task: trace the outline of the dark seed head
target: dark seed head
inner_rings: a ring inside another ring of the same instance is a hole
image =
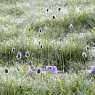
[[[20,55],[18,55],[18,58],[20,58]]]
[[[44,48],[42,46],[41,44],[41,48]]]
[[[53,16],[53,19],[55,19],[55,16]]]
[[[5,69],[5,73],[8,73],[8,69]]]
[[[12,52],[14,53],[15,52],[15,48],[12,48]]]
[[[48,68],[51,70],[51,67]]]
[[[58,39],[61,41],[62,41],[62,38]]]
[[[32,61],[29,61],[28,64],[31,65],[32,65]]]
[[[58,8],[58,11],[62,10],[60,9],[62,8]]]
[[[29,32],[31,30],[29,27]]]
[[[22,55],[21,52],[18,52],[16,56],[17,60],[20,59],[21,59]]]
[[[25,57],[29,57],[30,55],[29,51],[26,51],[25,53]]]
[[[40,27],[39,32],[42,32],[42,29]]]
[[[38,74],[42,72],[41,71],[39,68],[37,71]]]
[[[20,88],[21,90],[21,85]]]
[[[92,59],[95,59],[94,55],[93,57],[92,55]]]
[[[41,42],[39,40],[39,45],[41,45]]]
[[[50,9],[47,9],[47,13],[49,10]]]
[[[41,33],[41,28],[40,31]]]

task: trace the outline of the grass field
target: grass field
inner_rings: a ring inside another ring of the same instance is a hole
[[[94,14],[95,8],[95,0],[0,0],[0,95],[95,95],[94,86],[95,82],[95,78],[88,78],[85,73],[85,71],[88,67],[90,65],[94,64],[95,58],[95,12]],[[32,77],[27,76],[27,65],[26,63],[30,60],[32,60],[34,65],[40,67],[44,65],[51,65],[53,64],[57,66],[57,67],[60,71],[64,70],[63,78],[61,79],[62,75],[61,77],[60,73],[57,75],[48,74],[46,75],[41,75],[37,74]],[[28,58],[22,57],[20,60],[20,67],[21,67],[20,71],[16,71],[16,54],[18,51],[23,52],[29,51],[30,55]],[[9,72],[6,75],[5,70],[7,68]],[[15,49],[15,53],[11,51],[14,47]]]

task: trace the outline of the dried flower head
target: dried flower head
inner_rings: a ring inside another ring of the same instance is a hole
[[[91,46],[95,46],[95,44],[92,40],[90,44]]]
[[[8,69],[5,69],[5,73],[8,73]]]
[[[40,26],[39,31],[40,32],[42,32],[42,28]]]
[[[43,48],[42,44],[41,47],[42,48]]]
[[[83,58],[87,58],[87,53],[85,52],[83,52],[82,55]]]
[[[69,27],[70,30],[74,28],[73,24],[70,24]]]
[[[29,57],[30,55],[29,51],[27,50],[25,53],[25,57]]]
[[[19,66],[19,62],[16,62],[16,67],[18,71],[20,70]]]
[[[14,54],[16,49],[14,48],[13,47],[11,51],[12,51]]]
[[[49,10],[50,9],[47,9],[47,13]]]
[[[39,68],[37,71],[38,74],[42,72],[41,71]]]
[[[61,8],[58,8],[58,11],[61,11]]]
[[[31,30],[29,27],[29,32]]]
[[[18,51],[16,57],[17,60],[21,59],[22,55],[20,51]]]
[[[20,84],[20,90],[22,88]]]
[[[39,46],[41,44],[40,40],[39,42]]]
[[[30,65],[32,65],[32,61],[31,60],[27,63]]]
[[[87,52],[90,48],[89,44],[88,46],[87,44],[85,48]]]
[[[53,16],[53,19],[55,19],[55,16]]]

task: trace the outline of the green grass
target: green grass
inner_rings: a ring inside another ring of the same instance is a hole
[[[31,25],[29,29],[30,30],[35,31],[34,34],[35,35],[39,35],[43,38],[51,39],[55,39],[59,37],[63,37],[67,35],[69,34],[67,33],[78,32],[76,33],[84,32],[88,29],[93,29],[91,28],[95,27],[95,14],[91,13],[86,13],[84,12],[79,14],[73,13],[72,13],[69,15],[65,17],[62,18],[64,19],[59,19],[61,18],[57,19],[53,20],[54,19],[48,20],[47,20],[40,22],[32,24]],[[68,28],[70,27],[70,23],[71,24],[73,25],[73,29]],[[41,29],[42,33],[39,33]]]
[[[52,76],[54,75],[47,75],[43,76],[43,79],[41,75],[35,75],[35,81],[33,78],[25,77],[25,75],[26,73],[21,71],[23,73],[14,72],[14,74],[12,77],[11,74],[13,72],[10,67],[9,71],[11,71],[11,73],[4,75],[4,72],[1,79],[0,80],[0,86],[1,84],[0,93],[2,95],[77,95],[75,94],[80,95],[80,94],[83,95],[90,95],[88,94],[94,95],[95,93],[94,89],[95,85],[94,78],[88,79],[87,78],[85,74],[86,73],[79,73],[78,75],[74,74],[64,74],[64,77],[62,81],[60,75]],[[51,79],[51,80],[48,79],[52,78]],[[22,74],[24,73],[24,75]]]
[[[30,59],[39,60],[33,63],[36,64],[40,64],[38,63],[47,64],[53,64],[57,65],[59,69],[63,69],[62,64],[65,64],[66,67],[72,67],[68,64],[72,61],[74,62],[75,60],[75,63],[79,61],[79,63],[83,64],[82,59],[82,52],[83,52],[85,47],[89,40],[89,44],[91,41],[91,39],[95,39],[94,34],[95,34],[94,31],[94,14],[85,13],[78,15],[77,13],[74,17],[73,15],[66,17],[63,21],[59,20],[59,21],[56,20],[52,21],[54,20],[47,21],[33,25],[31,27],[31,31],[26,30],[26,32],[24,33],[17,33],[18,37],[18,39],[14,40],[15,39],[11,39],[14,41],[10,43],[10,39],[9,41],[9,44],[7,44],[8,42],[7,41],[3,42],[3,45],[1,45],[1,59],[4,55],[4,59],[5,57],[7,61],[8,59],[12,60],[16,60],[13,55],[9,54],[11,50],[12,47],[15,47],[16,49],[21,51],[26,50],[28,49],[31,53],[32,57],[30,57]],[[45,27],[43,26],[47,26],[49,30],[50,27],[50,31],[47,31],[46,34],[43,36],[42,37],[43,33],[39,33],[35,30],[39,30],[39,27]],[[39,39],[43,40],[42,41],[43,47],[42,50],[39,45],[35,45],[35,43],[33,41],[33,37],[37,37],[37,40],[38,38],[37,44],[39,43]],[[67,32],[68,37],[66,37],[66,41],[64,41],[64,35],[62,36],[62,32],[58,31],[54,31],[50,33],[52,33],[52,35],[47,33],[48,32],[52,31],[53,29],[58,30],[62,30],[63,32]],[[70,31],[69,28],[69,24],[71,24],[71,22],[74,26],[74,30],[76,31]],[[79,33],[85,33],[85,37],[84,37],[80,39]],[[61,42],[57,40],[60,36],[57,35],[60,34],[61,36],[62,42]],[[8,38],[9,38],[13,37],[14,33],[12,36],[11,32]],[[53,44],[51,43],[54,38],[55,40],[55,42]],[[59,27],[61,27],[66,31],[64,31]],[[88,27],[88,24],[92,25]],[[57,36],[59,37],[55,37],[55,33]],[[2,33],[2,38],[4,38],[3,35]],[[7,35],[4,37],[7,38]],[[37,36],[41,35],[40,36],[40,37]],[[91,31],[93,32],[88,32]],[[71,20],[72,18],[72,22]],[[80,47],[79,45],[80,43]],[[58,28],[60,29],[57,29]],[[71,33],[68,33],[69,32]],[[3,48],[4,47],[6,48]]]
[[[89,78],[89,80],[84,72],[86,71],[81,72],[81,70],[85,70],[88,65],[93,64],[93,59],[90,59],[92,51],[94,55],[94,50],[92,50],[95,46],[91,45],[91,41],[95,43],[95,20],[94,5],[95,1],[93,0],[83,0],[85,1],[79,0],[63,0],[56,1],[58,0],[53,0],[53,2],[49,0],[48,1],[42,0],[39,1],[35,0],[0,0],[0,35],[0,95],[95,95],[95,90],[94,92],[95,84],[95,79],[93,78]],[[60,74],[56,75],[49,74],[45,75],[35,75],[35,74],[31,77],[27,76],[27,69],[25,63],[29,61],[30,60],[32,60],[34,65],[42,66],[45,65],[51,65],[53,64],[57,66],[59,70],[62,70],[70,72],[68,74],[64,72],[64,78],[62,81],[60,78]],[[21,65],[21,70],[17,73],[15,66],[16,58],[16,54],[19,51],[24,52],[22,51],[26,51],[29,50],[30,54],[29,58],[22,57],[20,61]],[[87,59],[84,59],[82,55],[83,51],[87,53]],[[12,48],[16,48],[16,52],[14,55],[12,52]],[[8,68],[9,72],[7,75],[4,71],[6,69],[4,68]],[[88,44],[90,48],[87,52],[86,47]],[[39,40],[42,46],[42,49],[39,44]],[[73,26],[73,28],[70,28],[71,23]],[[52,77],[57,79],[53,81]],[[60,12],[57,8],[61,8]],[[47,13],[47,7],[49,11]],[[55,16],[55,19],[53,19],[53,16]],[[43,32],[40,32],[40,28],[41,30]],[[10,65],[7,64],[10,63]],[[79,8],[80,10],[77,9]]]

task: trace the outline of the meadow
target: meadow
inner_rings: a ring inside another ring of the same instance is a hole
[[[95,12],[95,1],[93,0],[38,0],[0,0],[0,95],[95,95],[95,81],[94,77],[89,76],[87,72],[85,71],[87,70],[89,66],[93,65],[95,60]],[[61,73],[55,74],[34,74],[32,77],[27,75],[27,64],[29,60],[32,60],[34,66],[36,66],[42,68],[43,66],[50,65],[55,65]],[[17,59],[16,55],[18,52],[22,52],[22,56],[19,61],[20,66],[20,70],[18,72],[16,66]],[[29,56],[25,58],[25,52],[29,52]]]

